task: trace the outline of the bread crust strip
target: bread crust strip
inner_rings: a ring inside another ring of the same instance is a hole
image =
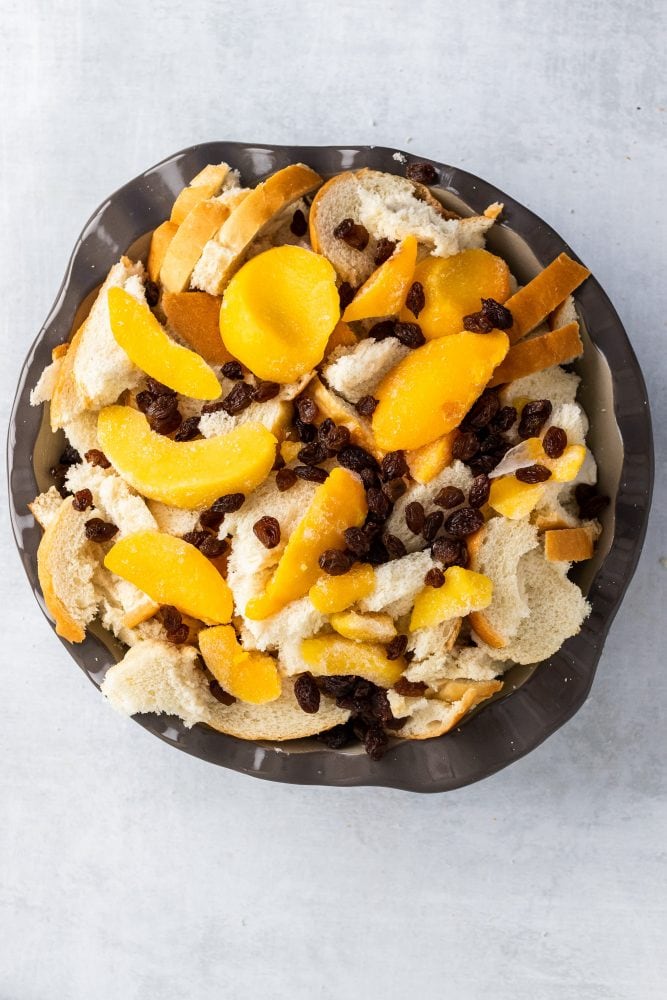
[[[578,322],[573,322],[561,327],[512,346],[505,358],[495,370],[488,387],[492,387],[511,382],[553,366],[563,364],[583,354],[583,345],[580,335]]]
[[[512,313],[513,325],[507,332],[512,345],[521,339],[534,329],[590,275],[590,270],[562,253],[526,285],[509,298],[504,304]]]

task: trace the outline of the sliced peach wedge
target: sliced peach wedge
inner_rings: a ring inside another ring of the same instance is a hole
[[[309,596],[312,603],[317,610],[324,614],[332,614],[344,611],[353,604],[367,596],[373,591],[375,584],[375,573],[373,567],[368,564],[359,564],[340,576],[323,576],[309,589]]]
[[[414,275],[417,256],[417,240],[415,236],[407,235],[388,259],[378,267],[357,292],[343,314],[343,321],[348,322],[389,315],[397,315],[401,310]]]
[[[305,596],[323,574],[318,562],[320,556],[328,549],[345,549],[344,532],[347,527],[359,527],[364,521],[367,511],[365,492],[361,480],[347,469],[338,467],[333,469],[327,479],[317,490],[303,517],[292,534],[264,594],[251,600],[245,610],[246,616],[253,620],[262,620],[279,611],[290,602]]]
[[[111,330],[116,341],[134,364],[153,378],[182,394],[196,399],[209,400],[215,399],[221,394],[221,387],[215,374],[200,355],[178,344],[169,337],[147,305],[138,301],[123,288],[113,287],[108,290],[108,304]]]
[[[503,360],[509,348],[509,338],[501,331],[495,330],[487,334],[463,332],[437,338],[414,350],[387,374],[375,392],[379,402],[373,414],[372,425],[378,447],[384,451],[419,449],[456,428],[488,382],[496,366]]]
[[[222,625],[202,630],[198,637],[200,651],[207,667],[227,693],[244,702],[252,704],[263,704],[276,700],[281,694],[282,683],[275,659],[267,654],[245,651],[239,643],[234,628],[230,626]]]
[[[322,360],[330,336],[340,318],[340,305],[334,268],[326,258],[300,247],[285,245],[267,250],[248,261],[233,277],[225,291],[220,312],[220,332],[227,350],[260,378],[283,383],[292,382],[310,371]]]
[[[398,680],[406,668],[407,662],[401,657],[395,660],[388,659],[386,647],[378,643],[360,642],[337,635],[331,634],[302,640],[300,650],[302,658],[306,662],[311,673],[316,676],[339,675],[357,675],[379,686],[387,688],[392,687]]]
[[[132,583],[159,604],[172,605],[185,614],[209,624],[230,622],[233,611],[233,600],[231,591],[225,580],[211,563],[196,547],[177,537],[154,530],[145,530],[128,535],[114,544],[105,557],[104,564],[107,569]]]
[[[185,509],[207,508],[219,496],[235,492],[250,493],[267,477],[275,459],[277,440],[263,425],[252,423],[240,425],[228,433],[207,439],[188,442],[176,442],[151,430],[144,415],[131,407],[112,405],[101,410],[98,419],[98,438],[102,449],[117,471],[137,491],[148,498]]]
[[[501,303],[507,299],[510,293],[510,271],[504,260],[483,249],[469,249],[446,258],[428,256],[418,264],[414,273],[414,280],[421,283],[424,293],[424,305],[417,316],[417,320],[427,340],[458,333],[463,329],[463,317],[480,309],[482,298],[492,298]],[[415,316],[406,305],[401,312],[401,320],[415,323]]]
[[[445,571],[445,581],[443,586],[439,588],[427,587],[417,595],[413,609],[410,624],[410,631],[434,626],[444,621],[465,616],[471,612],[479,611],[489,606],[493,595],[493,583],[487,576],[458,566],[452,566]]]

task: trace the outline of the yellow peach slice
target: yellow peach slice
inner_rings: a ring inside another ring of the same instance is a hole
[[[586,448],[582,445],[569,445],[558,458],[550,458],[545,452],[540,438],[534,437],[523,441],[508,451],[492,474],[491,478],[514,474],[518,470],[534,464],[541,464],[551,472],[551,481],[563,483],[571,481],[575,479],[583,464],[586,454]]]
[[[417,258],[417,240],[415,236],[407,235],[390,257],[376,269],[358,291],[343,314],[343,321],[348,322],[383,316],[397,315],[403,307],[408,290],[412,282]]]
[[[263,425],[252,423],[242,424],[226,434],[199,441],[176,442],[151,430],[144,415],[131,407],[115,405],[100,410],[97,430],[100,446],[109,460],[122,477],[143,496],[181,508],[190,509],[207,507],[220,495],[237,492],[249,493],[266,479],[275,459],[276,439]]]
[[[332,614],[344,611],[353,604],[367,596],[373,591],[375,584],[375,575],[373,567],[367,564],[359,564],[340,576],[323,576],[309,589],[309,598],[316,609],[324,614]]]
[[[154,530],[145,530],[126,536],[113,545],[105,557],[104,564],[107,569],[132,583],[159,604],[172,605],[185,614],[210,624],[230,622],[233,611],[233,600],[231,590],[219,572],[196,547],[175,536]]]
[[[416,320],[427,340],[460,332],[463,328],[463,317],[480,310],[482,298],[492,298],[502,303],[507,299],[510,293],[510,271],[505,261],[483,249],[470,249],[446,258],[428,256],[416,266],[414,280],[420,282],[424,290],[425,303]],[[405,306],[401,313],[400,319],[407,322],[415,322],[415,315]]]
[[[135,365],[152,377],[178,392],[195,399],[212,400],[220,395],[221,387],[214,373],[200,355],[178,344],[168,336],[149,308],[120,287],[111,287],[108,292],[108,301],[110,324],[114,338]]]
[[[263,653],[245,651],[238,642],[234,628],[230,626],[223,625],[205,629],[199,633],[199,648],[207,667],[225,691],[243,702],[254,704],[264,704],[275,700],[280,696],[282,686],[276,660],[272,657]]]
[[[357,675],[381,687],[389,688],[395,684],[407,666],[406,662],[402,657],[395,660],[388,660],[386,647],[378,644],[357,642],[335,635],[324,635],[303,640],[300,648],[302,658],[307,664],[311,673],[316,676]]]
[[[387,374],[374,394],[379,401],[372,418],[373,429],[378,446],[385,451],[420,448],[456,428],[488,382],[494,369],[504,358],[509,348],[509,339],[500,330],[485,334],[464,332],[436,339],[411,352]]]
[[[329,337],[339,320],[340,308],[334,268],[325,258],[301,247],[286,245],[267,250],[248,261],[231,280],[225,292],[220,313],[220,330],[225,347],[259,378],[284,383],[292,382],[310,371],[322,360]]]
[[[359,642],[389,643],[398,633],[390,615],[382,613],[371,613],[363,614],[353,611],[344,611],[330,616],[329,620],[332,627],[337,633],[346,638]]]
[[[512,475],[497,478],[492,480],[488,504],[498,513],[511,520],[525,518],[537,505],[543,497],[546,489],[545,484],[529,484],[521,482]]]
[[[252,620],[261,620],[275,613],[292,601],[303,597],[323,574],[318,562],[320,555],[330,548],[345,549],[344,532],[346,528],[362,525],[367,512],[365,492],[360,479],[346,469],[338,467],[333,469],[327,479],[317,490],[303,517],[292,534],[264,594],[250,601],[244,614]]]
[[[472,612],[479,611],[489,606],[493,595],[493,583],[487,576],[455,565],[445,571],[445,584],[439,588],[427,587],[417,595],[413,609],[409,627],[411,631],[433,626],[450,619],[462,617]]]
[[[410,474],[415,481],[421,484],[427,484],[452,462],[452,445],[456,435],[456,431],[450,431],[432,442],[417,449],[407,452],[406,459],[409,468]]]

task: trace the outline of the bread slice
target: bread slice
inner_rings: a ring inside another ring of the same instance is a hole
[[[59,507],[54,517],[50,519],[40,543],[37,554],[38,576],[46,606],[55,621],[56,633],[71,642],[76,643],[84,641],[86,627],[95,616],[97,609],[97,596],[93,583],[93,576],[97,560],[94,544],[86,538],[85,531],[86,516],[74,510],[71,498],[67,498]]]
[[[155,283],[159,280],[160,271],[167,251],[178,229],[178,225],[174,221],[168,220],[157,227],[152,234],[148,257],[146,265],[149,279]]]
[[[516,344],[511,348],[505,358],[495,370],[489,385],[491,387],[519,379],[555,365],[561,365],[583,354],[583,344],[580,337],[578,321],[565,326],[533,337]]]
[[[231,213],[214,239],[210,238],[196,264],[192,277],[192,287],[217,295],[221,294],[235,271],[240,267],[251,244],[287,207],[313,191],[321,184],[321,176],[303,164],[293,164],[278,171],[256,186]]]
[[[468,540],[470,559],[470,568],[489,577],[493,583],[493,601],[485,610],[473,612],[468,617],[474,633],[492,649],[503,649],[515,635],[521,622],[529,613],[529,608],[522,592],[518,576],[518,567],[523,556],[538,545],[537,530],[527,519],[510,521],[501,517],[490,519],[483,528]]]
[[[566,371],[557,364],[514,380],[503,387],[500,393],[502,405],[521,405],[525,400],[549,399],[554,409],[564,404],[574,404],[580,380],[577,374]]]
[[[520,622],[514,636],[502,649],[503,658],[519,664],[531,664],[541,662],[556,653],[568,638],[578,633],[584,620],[590,612],[590,606],[578,586],[567,578],[566,572],[567,564],[547,562],[540,546],[526,553],[520,561],[518,573],[519,581],[529,612]],[[478,637],[478,645],[493,657],[493,650]]]
[[[212,296],[204,292],[192,291],[177,293],[165,291],[162,296],[161,303],[170,331],[187,346],[196,351],[211,365],[222,365],[231,360],[232,356],[224,346],[219,330],[220,297]]]
[[[386,612],[396,619],[409,612],[413,605],[416,597],[425,587],[424,579],[428,571],[437,565],[428,551],[410,553],[375,568],[375,589],[365,598],[359,602],[359,610],[373,612]]]
[[[170,218],[177,226],[181,224],[196,205],[219,194],[224,188],[239,187],[239,177],[237,171],[232,171],[230,166],[224,162],[219,164],[210,164],[206,166],[191,180],[189,185],[181,190],[173,204]]]
[[[37,496],[28,506],[35,519],[42,529],[46,529],[54,519],[59,509],[63,502],[63,498],[55,486],[51,486],[47,491]]]
[[[333,391],[350,403],[357,403],[362,397],[373,394],[386,374],[411,352],[393,336],[383,340],[365,339],[324,367],[322,371],[323,380]]]
[[[319,378],[315,376],[309,384],[305,395],[314,401],[318,408],[318,414],[316,421],[319,425],[324,419],[329,418],[339,425],[344,426],[349,430],[351,442],[365,449],[380,459],[383,454],[377,447],[370,420],[359,415],[356,409],[344,399],[332,392]]]
[[[196,205],[179,227],[168,246],[160,270],[160,282],[167,291],[178,293],[182,292],[188,287],[194,269],[206,244],[218,231],[230,214],[230,206],[215,200],[205,200]]]
[[[283,741],[311,736],[348,721],[349,712],[338,708],[331,699],[323,698],[318,713],[306,714],[298,705],[291,680],[284,678],[282,695],[276,701],[263,705],[252,705],[238,701],[227,707],[217,702],[210,693],[207,677],[198,662],[198,651],[192,646],[179,646],[157,640],[144,640],[134,645],[120,662],[109,669],[102,685],[102,693],[117,710],[127,715],[151,713],[173,715],[181,718],[188,728],[202,722],[221,732],[246,740],[268,740]]]
[[[403,698],[391,690],[388,695],[390,706],[395,717],[407,717],[407,721],[397,732],[398,737],[419,740],[434,738],[443,735],[450,730],[475,707],[502,689],[503,683],[497,680],[479,681],[463,679],[445,682],[435,698]]]
[[[467,219],[460,219],[447,211],[425,186],[414,183],[403,177],[363,168],[357,171],[338,174],[327,182],[316,195],[310,210],[310,237],[313,248],[329,259],[342,279],[356,288],[368,279],[374,269],[378,240],[382,238],[398,241],[410,233],[416,235],[420,243],[438,256],[447,256],[469,247],[482,246],[484,235],[493,224],[493,219],[477,216]],[[369,243],[363,251],[356,250],[334,235],[334,230],[346,217],[365,226],[369,234]]]
[[[101,450],[97,434],[98,416],[98,410],[85,410],[65,423],[62,428],[69,442],[79,455],[83,456],[92,449]]]
[[[594,521],[587,524],[579,527],[546,530],[544,534],[544,547],[545,557],[548,562],[573,562],[586,560],[592,557],[594,550],[594,543],[598,533]]]
[[[51,364],[45,367],[40,376],[36,384],[30,393],[30,404],[35,407],[50,400],[53,394],[60,370],[64,361],[64,356],[54,358]]]
[[[110,287],[122,287],[140,302],[145,302],[143,264],[133,263],[124,256],[110,271],[100,289],[87,318],[74,335],[69,350],[62,360],[51,400],[50,415],[52,430],[58,430],[86,409],[97,409],[116,401],[125,389],[137,387],[144,374],[132,363],[126,353],[116,342],[110,324],[107,293]]]
[[[240,413],[235,415],[228,414],[223,410],[202,414],[199,423],[200,434],[208,438],[227,433],[239,425],[247,423],[261,423],[279,439],[283,438],[290,420],[292,408],[289,402],[277,397],[262,403],[252,403]]]
[[[546,319],[590,274],[589,270],[562,252],[558,257],[526,285],[520,289],[504,303],[513,316],[513,325],[507,332],[512,344],[525,336]]]
[[[415,483],[410,486],[404,495],[397,500],[386,525],[386,530],[400,539],[409,552],[414,552],[423,547],[425,543],[421,535],[416,535],[408,528],[405,517],[406,508],[410,502],[419,502],[423,507],[427,515],[433,511],[443,509],[433,504],[434,499],[443,488],[451,486],[457,487],[467,494],[473,480],[472,472],[462,462],[455,460],[427,483],[423,484]]]
[[[146,502],[151,514],[154,518],[159,530],[180,537],[195,529],[199,518],[199,510],[188,510],[174,507],[161,502],[149,499]]]
[[[435,650],[428,656],[423,659],[414,659],[409,665],[404,675],[409,681],[426,683],[435,692],[447,680],[453,680],[463,677],[473,680],[493,680],[505,669],[505,664],[495,661],[476,646],[460,646],[455,644],[450,650]],[[460,622],[454,631],[459,632]]]

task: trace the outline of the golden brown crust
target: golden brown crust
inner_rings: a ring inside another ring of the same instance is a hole
[[[173,292],[164,291],[161,304],[168,322],[173,331],[210,364],[222,365],[231,360],[232,356],[226,349],[222,341],[219,328],[219,317],[221,298],[201,291]]]
[[[178,225],[173,220],[167,220],[155,229],[152,235],[150,247],[147,262],[147,270],[150,280],[154,282],[158,281],[162,265],[168,248],[178,229]]]
[[[437,695],[444,700],[443,693],[449,693],[454,703],[458,703],[458,709],[443,722],[430,721],[422,731],[410,730],[405,738],[415,740],[431,739],[445,734],[455,726],[476,706],[502,689],[504,683],[500,680],[488,681],[478,681],[459,680],[447,682]],[[402,737],[402,732],[398,730],[397,735]]]
[[[182,292],[187,288],[194,268],[207,242],[213,238],[230,215],[229,207],[213,200],[205,200],[195,206],[179,227],[168,246],[160,270],[160,280],[165,289],[172,292]]]
[[[553,366],[566,363],[583,353],[583,345],[580,335],[578,322],[572,322],[561,328],[547,332],[516,344],[511,347],[505,358],[495,370],[489,385],[491,387],[510,382]]]
[[[55,620],[56,633],[74,644],[81,642],[85,639],[85,627],[75,620],[72,614],[56,591],[53,576],[53,565],[62,561],[62,532],[60,526],[61,517],[66,517],[72,502],[71,498],[65,501],[54,519],[45,530],[38,548],[37,558],[38,576],[47,608]]]
[[[473,611],[468,616],[468,620],[473,631],[480,640],[492,648],[500,649],[508,645],[508,640],[491,625],[484,611]],[[485,534],[485,527],[483,526],[467,539],[467,545],[471,569],[479,572],[479,553]]]
[[[384,454],[378,448],[369,422],[364,418],[357,415],[352,406],[330,391],[319,378],[315,376],[309,384],[304,394],[313,400],[317,405],[319,412],[318,422],[327,417],[331,418],[334,422],[349,429],[352,442],[369,451],[377,457],[382,458]]]
[[[573,562],[586,560],[592,558],[594,547],[594,539],[592,531],[586,526],[581,527],[546,530],[544,537],[544,548],[546,560],[550,562]]]
[[[513,316],[513,326],[507,332],[512,344],[519,340],[534,329],[590,275],[590,271],[566,255],[562,253],[525,286],[518,291],[504,303]]]

